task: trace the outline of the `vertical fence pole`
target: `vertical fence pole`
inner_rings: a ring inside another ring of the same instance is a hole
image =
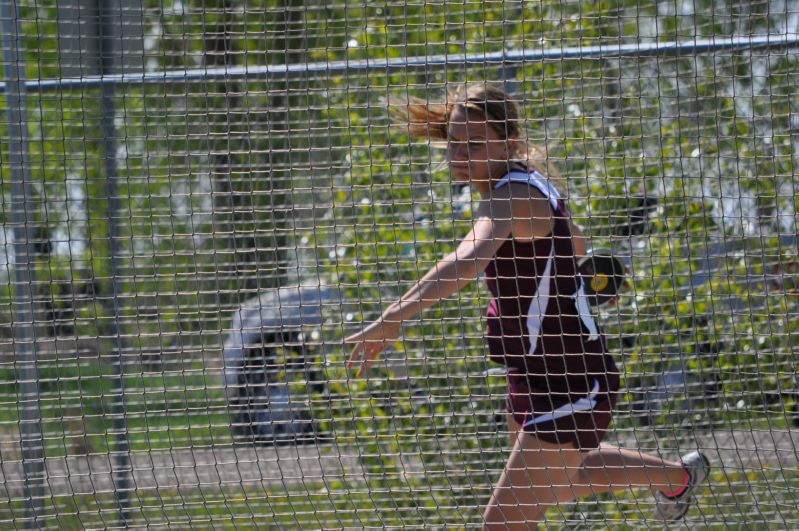
[[[23,52],[20,45],[21,31],[18,6],[14,0],[0,0],[0,33],[2,37],[9,143],[9,162],[11,178],[14,265],[14,330],[18,391],[18,405],[23,468],[25,478],[24,487],[28,517],[26,525],[30,527],[39,527],[39,519],[42,515],[45,491],[45,470],[36,347],[35,343],[33,283],[36,276],[31,263],[32,250],[32,192],[28,166],[28,150],[24,61]]]
[[[119,259],[119,229],[117,218],[119,207],[117,173],[117,151],[115,120],[115,86],[110,83],[104,83],[101,88],[101,117],[104,142],[108,222],[108,270],[112,287],[112,335],[113,339],[112,372],[111,376],[113,437],[115,444],[113,459],[112,476],[121,520],[126,523],[130,518],[130,493],[132,472],[125,400],[124,369],[123,357],[124,345],[120,323],[119,298],[120,290],[117,263]],[[100,0],[99,14],[101,76],[112,74],[114,59],[114,49],[112,37],[112,18],[114,11],[109,0]]]
[[[514,98],[520,97],[517,93],[518,87],[518,62],[509,62],[506,58],[502,63],[500,69],[500,79],[502,83],[502,87],[506,92]],[[511,29],[516,25],[524,23],[524,9],[521,3],[513,8],[504,5],[502,12],[503,20],[502,29],[504,42],[510,42]],[[511,51],[506,47],[505,52]]]

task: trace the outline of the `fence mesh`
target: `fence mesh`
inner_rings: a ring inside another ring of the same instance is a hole
[[[391,127],[386,99],[413,96],[435,101],[461,82],[488,81],[512,92],[523,110],[526,137],[543,147],[563,178],[558,184],[591,247],[609,247],[629,266],[631,285],[616,304],[595,310],[622,372],[623,389],[607,442],[675,458],[697,447],[710,457],[714,470],[686,519],[688,526],[799,526],[797,459],[799,408],[795,347],[799,285],[796,233],[799,64],[795,54],[799,6],[794,0],[661,2],[408,1],[396,3],[269,1],[251,5],[224,0],[4,1],[0,152],[2,238],[0,310],[0,522],[5,527],[207,527],[260,526],[303,528],[476,526],[509,452],[504,383],[486,359],[483,315],[491,294],[477,281],[404,327],[402,340],[382,357],[366,379],[353,379],[342,338],[374,317],[455,246],[472,225],[476,198],[442,169],[444,153]],[[625,491],[559,505],[547,513],[552,527],[657,526],[650,493]]]

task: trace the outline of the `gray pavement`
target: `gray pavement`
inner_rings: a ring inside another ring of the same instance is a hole
[[[270,447],[230,446],[130,452],[134,490],[251,488],[274,490],[318,489],[330,481],[364,482],[367,472],[356,446],[322,444],[316,445]],[[684,453],[698,447],[707,453],[715,468],[731,470],[777,470],[796,471],[799,466],[799,431],[778,430],[772,431],[731,430],[700,433],[679,450]],[[51,495],[93,494],[114,492],[111,471],[112,455],[102,454],[46,458],[47,482]],[[448,457],[454,450],[447,455],[437,455],[413,453],[401,456],[382,456],[385,468],[381,476],[404,476],[408,478],[433,478],[453,473]],[[7,440],[0,464],[0,492],[7,497],[15,498],[22,495],[24,478],[22,464],[18,452],[8,452]],[[651,442],[637,440],[628,433],[619,435],[611,440],[629,448],[636,448],[674,458],[678,452],[674,448],[654,448]],[[501,465],[500,455],[486,461]],[[492,478],[499,470],[485,470]]]

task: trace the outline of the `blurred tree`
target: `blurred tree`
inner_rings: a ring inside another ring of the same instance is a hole
[[[796,232],[796,140],[790,136],[798,83],[796,56],[778,48],[681,56],[568,58],[513,65],[518,97],[525,110],[530,139],[545,145],[564,178],[559,184],[593,245],[611,244],[630,261],[634,286],[615,309],[603,311],[603,323],[623,363],[629,393],[621,404],[660,428],[660,437],[684,437],[696,432],[673,430],[685,418],[685,428],[725,427],[745,419],[752,426],[785,427],[795,412],[796,248],[780,236]],[[327,329],[339,336],[355,322],[368,319],[446,253],[469,228],[472,202],[438,167],[442,153],[391,128],[382,98],[410,94],[435,100],[456,82],[502,79],[501,65],[326,71],[152,85],[120,85],[117,90],[122,238],[122,327],[134,352],[206,342],[215,348],[235,306],[261,289],[294,282],[331,283],[362,303],[361,311],[349,316],[332,307]],[[299,68],[331,61],[373,61],[499,51],[677,41],[727,36],[764,35],[790,29],[789,3],[649,2],[618,0],[597,2],[329,3],[271,0],[253,7],[229,0],[187,0],[168,4],[144,1],[146,67],[151,71],[260,66]],[[400,479],[381,473],[397,455],[417,444],[439,452],[447,444],[490,453],[505,442],[487,437],[454,437],[491,422],[499,391],[479,375],[484,369],[481,322],[486,293],[477,282],[459,296],[426,313],[370,381],[351,382],[341,365],[345,353],[337,349],[324,360],[331,390],[350,400],[314,402],[335,431],[355,435],[377,479],[389,485]],[[39,271],[42,283],[57,287],[66,282],[94,287],[94,298],[107,297],[107,212],[98,89],[86,88],[29,94],[32,175],[37,187],[35,222],[43,229]],[[57,43],[40,36],[57,34],[54,0],[23,4],[28,79],[59,76]],[[87,296],[74,312],[75,333],[100,338],[98,321],[110,315]],[[7,151],[0,143],[1,217],[6,223],[10,201]],[[466,499],[481,492],[464,477],[449,477]],[[10,317],[10,290],[6,273],[0,315]],[[397,436],[406,429],[417,430],[418,439]]]

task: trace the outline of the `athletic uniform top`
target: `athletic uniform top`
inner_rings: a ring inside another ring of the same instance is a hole
[[[546,177],[537,172],[511,171],[496,183],[496,190],[512,182],[522,182],[534,187],[549,201],[554,220],[551,236],[526,242],[510,239],[501,246],[485,270],[485,281],[494,297],[487,309],[487,337],[490,359],[508,367],[512,373],[525,376],[531,387],[568,397],[590,393],[598,380],[605,382],[603,375],[617,370],[611,355],[607,353],[603,337],[591,314],[577,270],[568,213],[564,201]]]

